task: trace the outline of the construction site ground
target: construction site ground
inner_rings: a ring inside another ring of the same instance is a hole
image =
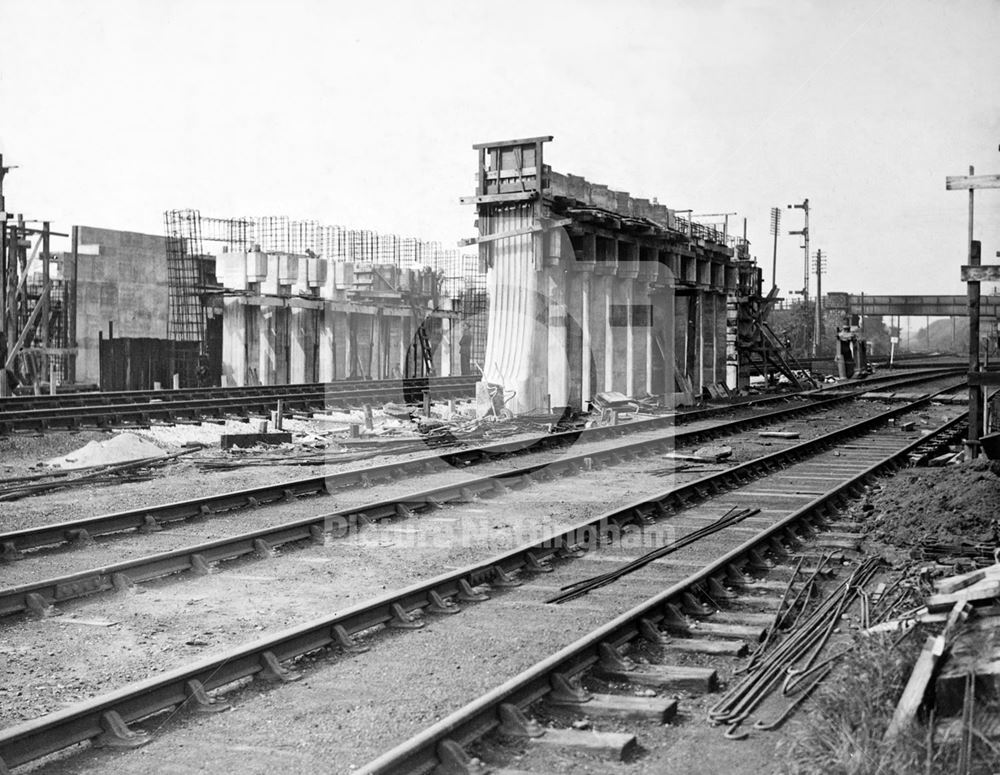
[[[625,477],[617,467],[590,472],[585,494],[572,477],[548,485],[543,500],[534,492],[509,494],[500,510],[487,504],[472,516],[479,536],[490,536],[474,546],[437,546],[414,550],[408,525],[373,527],[333,549],[292,550],[277,560],[233,563],[200,584],[164,582],[67,606],[64,615],[42,621],[25,619],[0,624],[0,727],[14,724],[312,617],[330,612],[509,547],[523,519],[543,520],[548,528],[579,520],[644,491],[669,486],[673,479],[652,476],[653,465],[638,465],[636,475]],[[334,669],[306,669],[304,683],[312,699],[291,715],[274,712],[283,702],[284,687],[248,685],[233,698],[234,710],[215,716],[179,716],[154,722],[165,731],[143,749],[126,753],[91,752],[39,763],[34,769],[55,773],[147,773],[317,771],[349,772],[379,752],[386,728],[416,731],[474,697],[456,693],[446,680],[432,696],[410,697],[393,677],[393,664],[420,663],[429,671],[465,671],[479,676],[470,684],[479,692],[491,688],[495,675],[509,675],[532,664],[533,652],[491,651],[484,645],[429,654],[423,640],[439,621],[434,619],[423,632],[388,636],[370,654],[337,657]],[[850,507],[848,517],[865,523],[870,534],[864,551],[881,553],[898,569],[913,561],[909,553],[920,539],[992,541],[1000,494],[1000,466],[984,460],[938,468],[907,469],[881,481]],[[703,720],[713,696],[683,699],[681,713],[663,733],[639,734],[643,748],[637,761],[618,765],[585,758],[549,762],[553,772],[699,774],[710,760],[716,774],[797,770],[785,753],[809,716],[810,703],[779,732],[752,734],[748,740],[730,741]],[[317,467],[259,467],[199,472],[194,457],[173,463],[149,481],[63,491],[0,505],[0,524],[9,529],[76,518],[319,473]],[[0,438],[0,473],[18,475],[35,471],[37,462],[69,453],[92,440],[107,440],[106,432]],[[139,433],[172,452],[204,431],[196,425]],[[362,490],[332,497],[324,510],[364,500],[369,495]],[[762,450],[734,443],[735,462]],[[423,486],[405,481],[392,484],[385,495]],[[459,619],[490,614],[472,607]],[[366,461],[373,465],[400,458],[388,455]],[[293,518],[294,504],[274,518]],[[553,633],[553,647],[569,634]],[[523,606],[522,616],[531,616],[532,606]],[[5,569],[19,575],[18,563]],[[615,723],[600,728],[616,732]],[[295,576],[296,586],[282,583]]]

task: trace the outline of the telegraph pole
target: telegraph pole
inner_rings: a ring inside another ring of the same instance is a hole
[[[814,308],[815,312],[814,321],[814,331],[812,351],[812,355],[815,357],[819,354],[820,346],[823,336],[821,277],[825,270],[825,264],[828,258],[824,256],[821,249],[818,249],[814,257],[817,288]]]
[[[771,207],[771,233],[774,237],[773,244],[772,269],[772,284],[776,289],[776,264],[777,240],[780,229],[781,210],[777,207]]]
[[[808,301],[809,293],[809,262],[810,258],[809,243],[809,216],[810,210],[809,199],[805,198],[802,203],[786,206],[790,209],[802,209],[804,212],[804,228],[801,230],[788,232],[791,235],[799,235],[803,236],[804,243],[803,247],[804,251],[804,281],[802,293],[804,301]]]

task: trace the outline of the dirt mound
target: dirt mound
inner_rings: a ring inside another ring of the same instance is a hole
[[[881,489],[872,493],[862,508],[867,513],[864,523],[871,539],[903,548],[910,548],[922,541],[945,543],[969,542],[982,543],[995,543],[1000,522],[1000,464],[982,458],[969,463],[936,468],[908,469],[882,482]]]
[[[119,463],[149,458],[161,457],[165,454],[159,446],[130,433],[122,433],[106,441],[91,441],[82,447],[63,456],[45,461],[45,465],[62,469],[75,469]]]

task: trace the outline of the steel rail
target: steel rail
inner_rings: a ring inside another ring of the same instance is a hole
[[[751,556],[763,546],[778,541],[785,531],[792,530],[796,524],[821,519],[847,491],[855,490],[881,472],[904,465],[908,454],[927,440],[918,439],[876,462],[856,475],[838,485],[701,569],[526,670],[357,770],[358,775],[388,775],[392,773],[426,773],[439,764],[442,756],[453,756],[456,746],[466,746],[500,726],[498,714],[501,705],[511,704],[523,710],[544,697],[553,689],[552,682],[558,674],[560,685],[584,672],[600,660],[599,649],[603,643],[618,648],[641,636],[639,621],[647,618],[654,626],[665,620],[667,604],[679,604],[684,593],[703,588],[711,579],[726,578],[730,568],[743,566],[752,562]],[[934,433],[945,432],[964,419],[964,415],[939,427]]]
[[[0,617],[26,612],[45,615],[54,604],[186,572],[208,574],[215,564],[249,556],[268,557],[276,546],[302,541],[324,542],[328,537],[348,534],[367,522],[410,516],[439,508],[446,503],[464,502],[492,492],[504,492],[509,487],[526,487],[539,478],[578,473],[589,457],[592,463],[617,463],[623,455],[630,456],[646,451],[668,448],[677,442],[675,436],[634,442],[470,479],[462,480],[426,490],[309,517],[228,537],[26,584],[0,589]],[[816,441],[828,438],[828,434],[716,474],[752,471],[755,463],[775,466],[810,449]],[[717,427],[691,432],[697,435],[719,432]],[[717,488],[716,480],[711,476],[698,481]]]
[[[612,464],[641,453],[668,450],[676,445],[678,436],[632,442],[582,453],[550,462],[534,464],[360,505],[216,540],[19,586],[0,589],[0,617],[28,611],[43,614],[47,606],[113,589],[185,572],[206,573],[214,564],[253,554],[265,556],[277,546],[305,540],[325,541],[327,536],[338,536],[356,530],[367,522],[408,516],[436,509],[447,503],[463,502],[511,487],[526,486],[537,479],[578,473],[589,457],[591,465]],[[37,531],[32,535],[38,540],[72,540],[83,546],[93,535],[84,528],[66,530],[56,526],[45,532]],[[753,426],[786,414],[790,408],[727,423],[722,426]],[[681,434],[681,441],[700,440],[719,436],[720,425]],[[355,469],[348,473],[360,481],[374,473],[374,469]],[[135,524],[144,530],[160,523],[155,520]],[[805,404],[808,409],[827,405]],[[430,461],[425,458],[415,463],[425,465]]]
[[[715,413],[698,410],[678,415],[667,415],[627,424],[556,433],[427,455],[373,467],[359,467],[336,473],[298,479],[165,504],[13,531],[0,532],[0,560],[15,560],[25,551],[76,542],[81,546],[94,537],[135,530],[155,531],[167,524],[299,497],[325,494],[340,488],[369,484],[374,480],[392,479],[404,475],[428,470],[439,461],[458,468],[515,455],[527,454],[568,446],[579,441],[595,441],[674,426],[679,423],[698,421]],[[849,401],[859,393],[820,399],[814,402],[791,405],[750,417],[723,422],[711,428],[677,433],[665,440],[664,444],[690,444],[751,428],[764,423]],[[647,441],[634,444],[635,450],[656,449],[654,442]],[[925,380],[909,377],[902,384]],[[618,453],[629,452],[631,448],[621,448]]]
[[[802,458],[884,424],[888,419],[930,402],[932,395],[801,444],[631,502],[544,538],[474,565],[437,576],[338,613],[303,624],[33,720],[0,731],[0,765],[15,767],[178,705],[202,703],[205,692],[257,675],[282,678],[282,663],[335,644],[352,651],[359,648],[351,636],[380,625],[419,627],[411,613],[417,609],[446,615],[459,609],[451,600],[478,601],[486,598],[473,588],[485,583],[500,587],[515,584],[509,574],[544,570],[548,561],[594,545],[604,537],[620,532],[622,528],[711,497],[714,492],[770,472],[784,461]],[[464,743],[494,728],[496,704],[509,700],[524,706],[548,692],[548,676],[554,669],[575,673],[594,663],[597,645],[608,640],[621,644],[635,636],[637,617],[651,615],[659,622],[655,609],[713,578],[724,577],[731,565],[744,561],[763,542],[773,540],[807,515],[818,513],[836,498],[902,457],[923,438],[881,460],[686,579],[547,660],[432,728],[415,741],[378,760],[380,771],[421,772],[436,761],[436,743],[450,736]]]
[[[313,393],[318,394],[333,393],[373,387],[381,387],[417,394],[429,384],[465,383],[474,384],[480,378],[469,376],[454,376],[381,380],[377,381],[358,379],[324,382],[222,387],[216,386],[153,390],[109,391],[85,391],[70,393],[31,395],[0,397],[0,413],[25,411],[31,409],[60,408],[74,406],[97,406],[110,404],[147,403],[154,401],[193,400],[204,398],[220,398],[245,396],[278,398],[287,395]]]
[[[214,394],[219,389],[207,388],[207,397],[187,398],[170,400],[165,391],[152,391],[148,401],[128,401],[118,404],[100,403],[59,406],[61,400],[56,396],[56,407],[7,411],[0,404],[0,436],[19,431],[55,429],[76,429],[82,427],[125,427],[183,419],[236,417],[245,418],[250,409],[259,413],[270,411],[278,398],[282,398],[289,409],[313,410],[331,406],[343,407],[359,402],[387,399],[397,399],[407,402],[419,400],[425,388],[435,397],[467,397],[477,381],[469,376],[398,382],[394,381],[338,383],[317,383],[302,390],[302,386],[270,386],[267,392],[259,392],[261,388],[234,388],[235,393]],[[801,395],[819,394],[833,386]],[[929,370],[929,373],[949,370]]]
[[[76,406],[63,409],[56,408],[36,409],[13,412],[0,412],[0,435],[22,430],[44,430],[55,426],[76,429],[86,425],[99,427],[129,423],[134,425],[147,424],[155,420],[168,422],[179,417],[191,418],[202,417],[222,418],[238,409],[243,417],[247,411],[267,412],[274,408],[279,396],[252,395],[218,398],[208,398],[110,405]],[[352,388],[346,391],[318,391],[301,394],[289,394],[282,399],[288,409],[300,408],[314,410],[331,407],[346,407],[364,402],[402,397],[402,388],[396,385]],[[461,382],[429,383],[426,388],[432,397],[469,397],[476,381]]]

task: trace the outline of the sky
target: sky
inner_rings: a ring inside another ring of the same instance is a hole
[[[735,212],[730,227],[746,232],[771,282],[770,207],[783,208],[777,283],[785,292],[802,288],[803,260],[800,238],[786,233],[802,227],[802,212],[785,207],[809,197],[811,245],[829,258],[822,289],[872,293],[963,293],[959,266],[967,260],[968,194],[944,189],[946,175],[1000,173],[1000,2],[996,0],[663,0],[491,2],[438,0],[368,2],[216,0],[0,0],[0,153],[13,169],[4,182],[8,210],[67,229],[72,223],[162,234],[164,210],[192,207],[211,217],[282,215],[454,243],[474,234],[474,211],[457,200],[474,191],[475,142],[551,134],[545,160],[555,169],[696,214]],[[993,263],[1000,244],[999,190],[977,193],[975,236],[983,241],[983,263]]]

